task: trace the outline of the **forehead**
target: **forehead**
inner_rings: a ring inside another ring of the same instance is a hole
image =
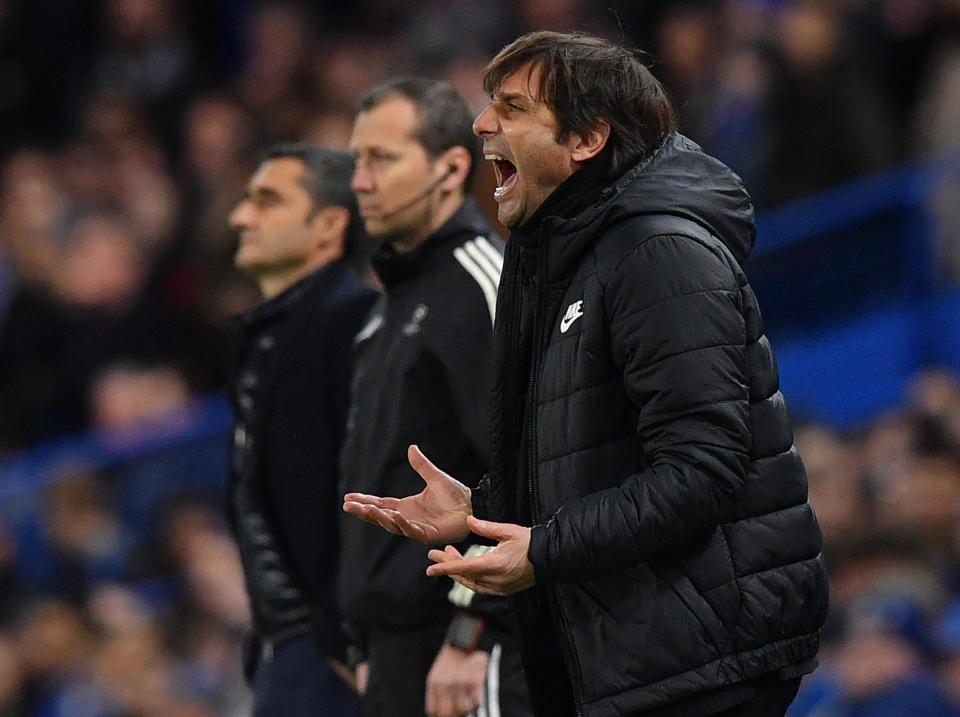
[[[396,145],[410,143],[418,143],[414,135],[417,124],[417,113],[414,104],[409,100],[401,96],[395,96],[387,99],[370,109],[359,113],[355,120],[350,145],[353,150],[372,145]]]
[[[305,171],[302,162],[298,159],[290,157],[283,157],[264,161],[258,168],[250,180],[249,185],[251,189],[268,188],[279,190],[290,189],[300,185]]]
[[[526,62],[505,76],[493,93],[494,97],[506,98],[515,97],[522,97],[535,102],[540,102],[540,85],[542,73],[542,69],[539,63],[531,62]]]

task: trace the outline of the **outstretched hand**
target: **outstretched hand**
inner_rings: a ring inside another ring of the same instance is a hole
[[[428,552],[428,557],[436,563],[428,567],[426,571],[428,576],[448,575],[458,583],[475,592],[501,596],[509,595],[531,587],[535,584],[534,566],[528,559],[531,532],[530,528],[518,525],[480,520],[471,516],[466,519],[467,527],[475,534],[499,541],[497,546],[483,555],[464,557],[453,545],[447,545],[444,550],[435,549]]]
[[[419,474],[427,486],[418,494],[403,498],[381,497],[357,493],[349,493],[344,496],[343,510],[367,522],[377,525],[394,534],[404,536],[428,544],[459,542],[469,535],[466,519],[472,515],[470,489],[435,466],[414,444],[408,447],[408,460],[412,468]]]

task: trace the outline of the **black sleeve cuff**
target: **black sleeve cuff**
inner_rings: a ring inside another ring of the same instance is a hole
[[[528,549],[528,559],[534,567],[534,577],[538,585],[550,582],[549,573],[549,542],[548,525],[534,525],[531,530],[530,543]]]
[[[487,520],[489,515],[488,497],[489,491],[489,478],[486,474],[477,486],[471,490],[471,512],[477,519]]]

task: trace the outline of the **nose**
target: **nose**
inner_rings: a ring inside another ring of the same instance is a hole
[[[356,164],[351,183],[351,187],[354,192],[358,194],[365,193],[370,193],[374,191],[374,183],[372,174],[366,164],[367,163],[361,161]]]
[[[475,135],[482,138],[485,135],[497,133],[498,124],[494,113],[492,109],[492,102],[483,109],[473,122],[472,129]]]
[[[228,223],[231,229],[238,230],[250,227],[252,221],[250,203],[247,199],[243,199],[237,204],[228,217]]]

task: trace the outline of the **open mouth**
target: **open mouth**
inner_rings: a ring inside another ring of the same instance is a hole
[[[491,154],[487,154],[484,158],[493,162],[498,185],[494,192],[494,196],[497,200],[506,194],[516,185],[518,177],[517,168],[513,163],[499,155]]]

